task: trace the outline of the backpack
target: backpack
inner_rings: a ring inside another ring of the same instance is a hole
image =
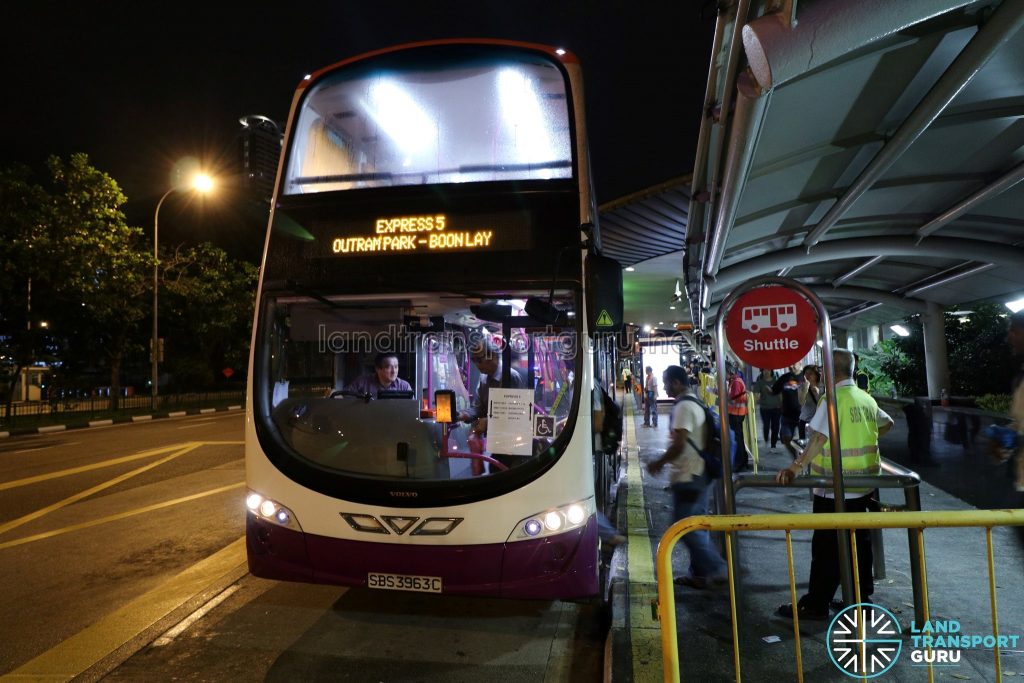
[[[684,400],[696,403],[703,409],[705,417],[705,427],[707,431],[706,446],[704,450],[699,449],[693,440],[688,437],[687,442],[699,453],[705,464],[705,474],[711,479],[720,479],[724,474],[721,458],[722,447],[721,438],[721,425],[718,415],[697,398],[691,395],[684,395],[678,400]]]

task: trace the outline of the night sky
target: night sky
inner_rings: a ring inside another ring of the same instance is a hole
[[[503,2],[391,2],[384,0],[329,2],[169,3],[29,0],[3,3],[0,13],[5,30],[0,49],[6,96],[0,112],[0,163],[21,162],[38,167],[48,154],[88,153],[94,165],[115,177],[129,198],[128,215],[133,223],[149,229],[155,200],[168,188],[173,162],[189,154],[225,173],[237,172],[236,136],[241,114],[262,114],[284,123],[295,87],[304,74],[353,55],[398,43],[449,37],[493,37],[563,46],[579,55],[584,70],[591,151],[599,203],[691,171],[714,25],[712,5],[696,1],[628,2],[545,1]],[[211,232],[227,210],[210,199],[200,212],[182,201],[168,203],[161,212],[161,233],[166,221],[172,231],[185,221]],[[242,237],[235,231],[215,242]]]

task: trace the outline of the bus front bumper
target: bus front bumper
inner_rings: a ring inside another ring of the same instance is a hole
[[[249,513],[247,517],[247,550],[249,570],[255,576],[269,579],[365,587],[370,573],[442,578],[442,593],[532,599],[563,599],[588,597],[598,594],[598,538],[596,518],[592,516],[585,526],[563,534],[532,540],[493,544],[467,545],[419,545],[358,541],[308,534],[272,524]]]

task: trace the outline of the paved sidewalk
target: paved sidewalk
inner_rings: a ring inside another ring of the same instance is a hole
[[[738,608],[742,675],[747,680],[796,680],[793,622],[774,615],[777,605],[790,602],[784,532],[746,532],[738,534]],[[958,619],[964,634],[992,634],[984,529],[934,529],[926,531],[926,563],[932,619]],[[676,587],[678,633],[683,680],[735,681],[728,590],[723,586],[705,590]],[[1000,634],[1021,636],[1016,647],[1002,652],[1002,671],[1007,681],[1012,674],[1024,677],[1024,545],[1014,529],[996,528],[993,532]],[[906,531],[888,530],[883,532],[886,565],[885,578],[877,578],[873,601],[887,608],[897,617],[903,630],[903,655],[894,668],[876,679],[882,681],[927,681],[927,667],[911,665],[909,631],[914,614]],[[649,552],[656,552],[658,540],[672,522],[672,503],[667,478],[637,471],[630,463],[629,484],[635,486],[639,474],[649,522]],[[807,681],[849,681],[832,663],[824,643],[828,621],[802,621],[801,632],[804,676]],[[805,489],[747,489],[737,495],[738,514],[810,512],[810,493]],[[934,668],[936,680],[996,681],[993,650],[967,650],[957,667]],[[957,486],[985,490],[986,478],[997,476],[992,468],[981,468],[971,458],[958,465],[951,456],[943,462],[943,480],[957,481]],[[632,415],[636,443],[642,462],[658,457],[668,443],[666,406],[658,429],[642,428],[642,416]],[[970,504],[930,484],[921,483],[922,507],[926,510],[974,509]],[[798,596],[805,590],[809,568],[811,532],[794,532],[794,562]],[[881,442],[883,457],[907,463],[906,428],[902,415],[893,415],[897,425]],[[774,451],[761,442],[761,473],[773,473],[791,460],[780,446]],[[646,680],[644,668],[618,662],[613,665],[615,680]],[[674,552],[674,575],[681,575],[689,563],[686,550],[681,541]],[[903,503],[900,489],[882,490],[883,503]],[[631,526],[629,545],[647,546]],[[633,580],[635,548],[631,548],[629,572]],[[632,614],[618,623],[644,623]],[[643,603],[630,599],[629,609],[643,609]],[[639,640],[650,640],[650,629],[644,628]],[[948,469],[956,467],[961,471],[951,476]],[[930,473],[926,467],[921,473],[926,481]],[[622,645],[612,654],[626,654]]]

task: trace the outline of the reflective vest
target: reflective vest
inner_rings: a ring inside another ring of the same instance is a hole
[[[880,460],[878,444],[877,403],[869,394],[851,384],[836,388],[837,414],[838,419],[843,473],[847,476],[880,474]],[[812,476],[832,478],[832,467],[830,443],[826,441],[820,454],[810,462],[809,471]],[[871,491],[874,487],[869,488],[845,488],[846,493],[862,495]]]
[[[715,406],[717,409],[717,398],[716,381],[713,375],[706,373],[701,373],[699,377],[700,381],[700,387],[701,401],[707,406]]]
[[[739,378],[729,380],[728,386],[729,399],[728,406],[728,413],[731,415],[743,416],[747,414],[747,394],[743,380]],[[732,398],[735,392],[737,398]]]

